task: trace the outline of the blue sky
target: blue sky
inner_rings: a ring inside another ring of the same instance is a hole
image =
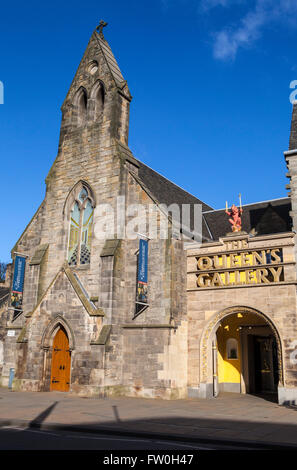
[[[0,51],[0,79],[4,84],[4,104],[0,106],[0,137],[2,201],[2,221],[0,240],[0,260],[9,260],[11,249],[45,196],[45,178],[56,155],[61,117],[60,108],[93,30],[102,18],[108,22],[105,34],[132,93],[129,145],[135,156],[185,189],[216,208],[224,207],[225,200],[237,202],[239,192],[246,203],[286,196],[286,170],[283,153],[288,147],[292,105],[289,100],[290,82],[297,79],[297,0],[141,0],[116,0],[60,2],[53,0],[49,3],[37,1],[7,3],[1,6]]]

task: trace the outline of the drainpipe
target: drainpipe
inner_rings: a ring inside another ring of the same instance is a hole
[[[216,397],[218,396],[218,385],[217,366],[217,347],[215,339],[212,343],[212,348],[213,370],[213,397],[217,398]]]

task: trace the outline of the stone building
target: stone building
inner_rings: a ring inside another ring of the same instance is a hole
[[[293,115],[290,148],[286,155],[291,181],[291,197],[244,206],[242,232],[225,236],[230,229],[225,211],[217,211],[146,166],[134,156],[128,146],[130,91],[100,26],[92,35],[62,107],[62,118],[58,153],[46,179],[46,192],[44,200],[12,250],[13,260],[19,254],[26,259],[22,307],[17,313],[11,306],[2,309],[0,331],[3,345],[1,385],[16,389],[38,391],[61,390],[85,396],[121,395],[165,398],[210,397],[223,390],[245,393],[277,394],[280,403],[297,401],[297,376],[294,351],[297,347],[295,237],[297,206],[297,179],[296,106]],[[179,211],[183,205],[202,207],[202,244],[192,239],[192,215],[182,238],[175,216],[165,208],[173,205]],[[136,303],[140,239],[148,240],[147,302]],[[123,225],[135,229],[136,237],[123,235]],[[136,228],[133,207],[142,211]],[[154,220],[157,236],[150,236],[150,220]],[[169,236],[160,236],[165,227]]]

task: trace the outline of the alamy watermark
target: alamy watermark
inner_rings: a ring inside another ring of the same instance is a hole
[[[297,80],[292,80],[290,84],[290,88],[293,89],[293,90],[290,95],[290,100],[291,104],[297,104]]]
[[[2,81],[0,81],[0,105],[3,104],[4,104],[4,85]]]
[[[150,239],[186,239],[201,243],[202,239],[202,204],[172,204],[168,206],[164,204],[154,205],[156,204],[126,204],[126,200],[125,196],[118,196],[114,204],[99,204],[94,211],[94,234],[97,239],[137,239],[140,233]]]

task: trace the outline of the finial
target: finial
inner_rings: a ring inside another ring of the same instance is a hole
[[[103,30],[103,28],[107,26],[108,24],[108,23],[103,21],[102,19],[99,24],[96,28],[97,32],[98,30],[99,36],[103,39],[104,39]]]

